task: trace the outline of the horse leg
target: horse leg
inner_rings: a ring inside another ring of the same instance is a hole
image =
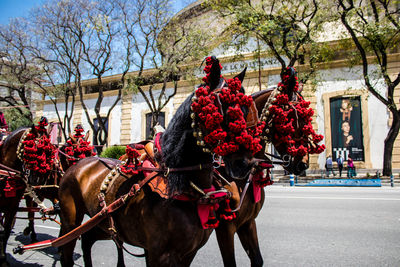
[[[122,250],[123,243],[122,241],[118,241],[119,245],[118,243],[117,248],[118,258],[117,267],[125,267],[124,259],[123,248]]]
[[[37,236],[35,232],[34,225],[34,219],[35,213],[31,211],[28,212],[28,217],[29,223],[28,221],[28,226],[24,229],[23,234],[26,236],[30,234],[31,240],[32,243],[37,242]],[[27,196],[25,197],[26,207],[33,207],[37,206],[36,203],[34,203],[32,198],[29,196]]]
[[[94,228],[89,231],[83,234],[82,237],[82,241],[81,239],[82,246],[83,258],[85,266],[92,266],[92,264],[91,249],[94,243],[98,240],[106,240],[110,238],[108,234],[104,233],[105,232],[98,228]],[[117,266],[119,267],[123,267],[125,266],[122,246],[123,242],[122,241],[118,241],[117,249],[118,255],[118,261]]]
[[[2,230],[4,231],[0,231],[0,241],[1,245],[0,260],[0,266],[9,266],[9,265],[6,260],[6,248],[8,240],[10,235],[14,220],[14,218],[17,212],[19,201],[15,202],[17,203],[11,203],[14,204],[14,208],[10,207],[10,209],[3,214],[4,223],[2,227],[3,228]]]
[[[6,260],[6,254],[5,250],[7,241],[6,242],[5,235],[5,230],[2,224],[0,224],[0,266],[8,266],[8,264]]]
[[[240,227],[237,232],[242,245],[249,257],[251,262],[251,266],[262,266],[263,264],[263,259],[260,250],[258,240],[256,225],[255,219],[253,219],[248,222]]]
[[[96,241],[96,235],[92,233],[95,232],[95,228],[81,235],[81,244],[83,255],[84,264],[86,267],[90,267],[92,266],[91,249],[93,245]]]
[[[221,223],[216,229],[216,235],[221,254],[223,260],[224,266],[232,266],[232,267],[236,266],[235,254],[234,247],[234,235],[236,231],[236,228],[233,223],[229,222],[221,222]]]
[[[155,250],[149,250],[149,254],[146,255],[146,266],[151,267],[188,267],[189,265],[179,260],[179,256],[178,258],[174,253],[171,253],[171,251],[155,252],[150,252]]]
[[[182,261],[184,267],[185,266],[190,266],[194,258],[197,253],[197,250],[193,251],[195,252],[190,253],[186,256],[184,257]]]
[[[75,228],[80,225],[84,217],[84,213],[79,211],[76,207],[74,200],[72,196],[67,193],[61,197],[65,200],[60,201],[61,213],[60,212],[61,223],[60,236],[62,236],[73,230]],[[60,247],[61,253],[61,264],[63,267],[67,266],[68,267],[72,267],[74,264],[73,258],[73,254],[77,239],[75,239]]]

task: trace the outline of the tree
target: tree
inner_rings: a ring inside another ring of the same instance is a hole
[[[384,143],[383,175],[391,175],[392,171],[392,155],[394,143],[399,132],[400,126],[400,111],[396,104],[394,97],[394,92],[396,87],[400,82],[400,72],[392,76],[388,72],[389,54],[399,48],[400,25],[398,20],[400,13],[399,5],[398,1],[384,0],[361,0],[357,1],[349,0],[336,0],[337,7],[339,17],[356,48],[357,53],[356,56],[362,67],[365,84],[369,92],[385,105],[391,113],[393,118],[392,123]],[[385,90],[380,90],[373,81],[376,77],[376,73],[371,71],[374,66],[378,67],[380,77],[384,80]]]
[[[30,43],[29,36],[25,33],[27,29],[27,22],[21,19],[12,21],[8,27],[1,26],[0,31],[0,79],[3,92],[0,96],[0,101],[9,106],[13,107],[13,111],[6,111],[9,121],[17,121],[17,117],[19,122],[15,127],[20,126],[28,126],[24,124],[32,124],[33,120],[33,116],[31,110],[31,99],[34,92],[34,84],[41,78],[41,70],[35,66],[33,58],[29,48]]]
[[[304,84],[315,72],[314,63],[321,60],[321,47],[324,45],[316,42],[315,39],[319,32],[321,26],[328,18],[324,1],[310,0],[312,1],[291,0],[287,1],[269,0],[250,1],[240,0],[209,0],[213,8],[219,11],[221,15],[226,17],[232,21],[231,30],[235,36],[243,39],[246,43],[249,37],[255,37],[257,41],[262,43],[260,47],[267,46],[267,53],[275,58],[279,63],[281,67],[281,75],[287,67],[293,66],[297,63],[304,64],[309,64],[308,72],[302,72],[301,80]],[[256,47],[259,51],[260,44]]]
[[[27,81],[19,81],[25,87],[29,81],[47,95],[53,103],[65,137],[70,133],[75,103],[78,95],[87,120],[91,127],[95,140],[101,145],[106,144],[108,136],[106,124],[114,107],[121,101],[124,91],[132,88],[140,92],[146,100],[156,122],[159,113],[175,94],[182,69],[178,65],[198,57],[204,49],[204,41],[207,35],[186,26],[173,22],[172,17],[170,0],[114,0],[97,1],[87,0],[70,1],[66,0],[51,0],[32,12],[32,20],[26,22],[26,28],[17,35],[13,35],[11,24],[1,32],[10,31],[9,39],[3,38],[4,47],[13,38],[25,38],[13,46],[16,51],[22,51],[20,57],[27,60],[26,65],[34,66],[35,77]],[[97,94],[94,110],[98,125],[93,122],[90,116],[92,111],[83,97],[88,92]],[[117,90],[117,96],[113,98],[110,107],[102,117],[101,109],[104,105],[104,93],[108,90]],[[111,83],[104,79],[113,74],[119,79]],[[173,90],[167,90],[167,82],[173,82]],[[64,103],[64,113],[58,111],[60,103]],[[88,86],[86,80],[96,81]],[[16,59],[7,61],[17,65]],[[29,91],[25,91],[21,94],[26,96]],[[163,43],[168,41],[168,47]]]
[[[129,81],[130,87],[134,90],[139,92],[145,100],[152,114],[152,125],[151,129],[158,123],[158,119],[162,110],[177,92],[178,81],[183,77],[192,72],[193,69],[186,66],[182,69],[181,64],[196,61],[201,58],[206,54],[207,50],[206,42],[209,36],[204,29],[200,29],[186,21],[182,22],[179,18],[174,18],[168,10],[170,10],[171,0],[138,0],[133,3],[129,1],[123,9],[123,19],[127,43],[131,45],[132,49],[133,63],[136,67],[138,74],[134,77],[130,77]],[[136,17],[135,24],[130,23],[129,18]],[[168,82],[172,82],[173,87],[168,89]],[[144,71],[147,68],[153,69],[150,73]]]

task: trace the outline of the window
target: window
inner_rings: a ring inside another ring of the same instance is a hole
[[[52,144],[57,144],[61,143],[62,136],[62,132],[60,123],[56,122],[52,122],[54,123],[50,123],[51,127],[50,138]]]
[[[146,134],[145,138],[148,139],[152,139],[153,137],[152,122],[153,120],[152,113],[147,113],[146,116]],[[165,128],[165,112],[160,112],[158,118],[158,122],[161,126]]]
[[[93,134],[93,145],[99,145],[100,143],[100,138],[97,137],[99,136],[94,136]],[[105,117],[101,117],[101,120],[102,118],[104,125],[105,123],[105,128],[108,135],[108,119]],[[99,125],[98,120],[96,117],[94,120],[93,118],[94,129],[95,127],[96,131],[99,129]],[[104,132],[101,132],[101,133],[103,136],[104,139]],[[107,144],[107,141],[106,142]]]

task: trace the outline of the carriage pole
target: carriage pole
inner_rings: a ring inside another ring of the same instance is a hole
[[[21,246],[21,245],[13,249],[13,254],[23,254],[27,250],[41,249],[49,247],[59,247],[64,245],[77,238],[84,233],[88,231],[98,224],[104,219],[107,218],[107,213],[112,213],[123,205],[124,205],[126,200],[129,195],[129,193],[119,198],[108,206],[103,209],[93,217],[83,224],[64,235],[60,237],[47,240],[31,244]]]

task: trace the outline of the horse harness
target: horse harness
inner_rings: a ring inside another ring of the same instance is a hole
[[[43,201],[41,201],[37,195],[34,190],[36,189],[51,188],[58,188],[57,181],[57,175],[53,172],[54,178],[54,184],[48,184],[36,186],[33,186],[29,183],[28,178],[30,174],[30,170],[26,168],[24,162],[23,157],[24,151],[24,147],[23,143],[31,131],[31,128],[27,128],[24,132],[20,139],[18,144],[16,153],[18,158],[23,164],[23,171],[17,174],[21,177],[25,187],[25,195],[30,196],[33,200],[41,209],[43,216],[48,211],[52,210],[52,208],[48,208]],[[57,159],[53,165],[59,169],[60,164]],[[46,183],[47,181],[49,179],[46,179]]]
[[[99,158],[99,161],[110,170],[102,182],[100,188],[100,192],[98,196],[100,206],[104,212],[108,220],[109,226],[108,230],[112,238],[118,247],[122,247],[118,241],[117,231],[111,213],[117,209],[115,203],[119,203],[118,208],[125,204],[129,199],[134,197],[142,191],[143,187],[147,185],[154,192],[158,193],[160,197],[166,199],[170,198],[167,192],[166,183],[166,179],[170,173],[177,172],[197,171],[207,169],[214,169],[213,163],[174,168],[165,167],[156,160],[158,154],[161,153],[161,147],[159,144],[161,133],[156,135],[155,141],[146,141],[135,144],[131,144],[134,148],[140,151],[139,159],[143,162],[143,166],[136,166],[135,170],[144,173],[144,178],[135,183],[131,188],[129,192],[122,196],[111,204],[107,205],[105,197],[109,189],[113,184],[118,176],[122,176],[126,179],[131,179],[133,175],[128,175],[123,172],[121,168],[127,163],[123,161],[112,168],[107,161]],[[196,185],[193,181],[190,181],[190,187],[201,197],[186,193],[182,195],[175,195],[171,198],[182,201],[195,201],[200,205],[214,205],[223,200],[231,197],[234,193],[224,188],[216,190],[213,186],[211,190],[204,190]],[[123,249],[134,256],[144,256],[134,254],[128,251],[122,246]],[[113,205],[112,209],[108,208]]]

